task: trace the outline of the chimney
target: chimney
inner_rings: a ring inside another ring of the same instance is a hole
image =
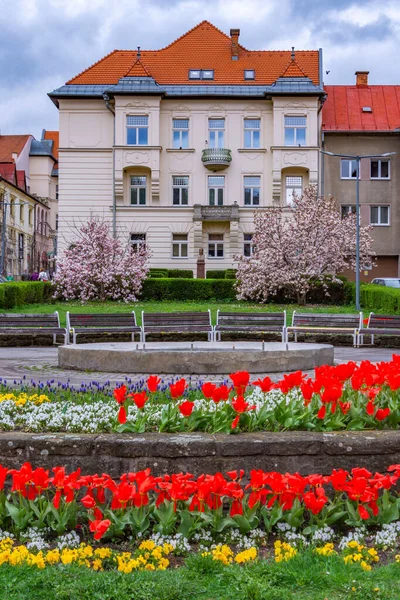
[[[230,29],[231,45],[231,56],[232,60],[238,60],[238,52],[239,50],[238,45],[238,41],[240,33],[240,29]]]
[[[369,71],[357,71],[355,72],[356,78],[356,85],[359,86],[368,86],[368,79]]]

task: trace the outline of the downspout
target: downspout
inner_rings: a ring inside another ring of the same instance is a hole
[[[320,152],[318,154],[318,169],[320,173],[319,182],[319,186],[318,195],[324,198],[324,154]],[[325,93],[324,96],[321,98],[320,105],[318,112],[318,120],[320,140],[321,150],[324,150],[324,135],[322,131],[322,124],[321,113],[326,97]],[[323,79],[323,53],[322,48],[319,48],[319,79],[320,87],[323,89],[324,84]]]
[[[321,191],[321,196],[324,197],[324,171],[325,155],[322,151],[321,156],[321,188],[320,193]],[[323,152],[325,150],[324,141],[324,132],[322,132],[321,135],[321,148]]]
[[[116,222],[116,204],[115,181],[115,136],[115,111],[110,102],[110,97],[107,93],[103,93],[103,98],[105,102],[106,108],[110,111],[114,118],[113,125],[113,145],[112,152],[113,150],[112,161],[112,183],[113,193],[112,216],[112,227],[113,237],[115,240],[117,231]]]

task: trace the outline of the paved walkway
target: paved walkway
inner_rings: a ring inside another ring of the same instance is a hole
[[[106,382],[119,382],[124,380],[124,374],[89,372],[80,372],[69,370],[63,370],[58,367],[57,347],[24,347],[22,348],[0,348],[0,377],[9,380],[20,380],[24,377],[28,380],[32,379],[36,381],[45,382],[52,379],[64,383],[68,381],[73,385],[78,385],[83,382],[87,383],[91,381]],[[340,363],[347,362],[352,360],[356,361],[369,360],[373,362],[387,361],[391,359],[393,353],[400,353],[399,349],[376,348],[335,347],[335,362]],[[223,379],[223,375],[210,376],[204,373],[204,376],[193,376],[191,380],[200,379],[215,380],[219,381]],[[142,379],[143,375],[136,375],[126,374],[133,381]],[[281,374],[275,373],[270,377],[275,380],[279,379]],[[165,379],[169,378],[168,374]]]

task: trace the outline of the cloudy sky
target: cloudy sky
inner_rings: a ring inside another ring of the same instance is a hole
[[[47,94],[115,48],[132,49],[139,45],[144,49],[156,49],[166,45],[205,18],[229,34],[230,27],[241,28],[240,43],[249,49],[288,49],[293,45],[299,49],[323,48],[324,56],[325,84],[353,84],[355,70],[369,70],[371,84],[400,84],[398,57],[400,42],[400,3],[396,0],[370,0],[217,0],[97,0],[0,0],[0,130],[2,134],[31,133],[40,139],[41,129],[58,129],[58,113]]]

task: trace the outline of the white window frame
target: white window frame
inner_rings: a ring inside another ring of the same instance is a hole
[[[387,227],[391,225],[390,205],[379,205],[373,204],[375,205],[370,205],[370,225],[374,226],[375,227]],[[388,221],[386,222],[382,222],[381,217],[381,209],[383,208],[387,208],[388,210]],[[378,211],[378,221],[373,223],[372,218],[372,209],[377,207]]]
[[[189,131],[190,125],[188,116],[181,118],[173,118],[172,123],[172,147],[175,149],[185,149],[189,148]],[[183,140],[183,132],[187,132],[187,140],[185,143]],[[179,123],[184,121],[187,121],[187,127],[180,126]],[[175,141],[175,132],[178,132],[178,139],[179,140]]]
[[[225,242],[223,233],[208,233],[208,250],[207,254],[209,259],[214,260],[219,260],[224,259],[225,251]],[[214,249],[214,257],[210,253],[211,247],[215,248]],[[222,249],[222,255],[218,256],[218,251]]]
[[[208,138],[209,148],[214,148],[218,149],[225,148],[224,141],[225,143],[225,118],[208,118]],[[217,125],[223,123],[223,127]]]
[[[189,176],[185,175],[172,175],[172,206],[189,206]],[[174,202],[174,193],[175,189],[179,191],[179,202],[177,203]],[[187,189],[187,201],[182,203],[183,190]],[[187,180],[187,183],[177,181],[179,180],[183,180]]]
[[[355,180],[357,179],[357,175],[358,161],[354,159],[341,158],[340,165],[340,178],[343,180]],[[347,173],[349,173],[347,175],[343,175],[343,165],[345,162],[348,163]],[[356,175],[352,177],[352,168],[354,162],[356,165]]]
[[[243,179],[243,207],[250,207],[254,206],[259,207],[261,202],[261,175],[246,175]],[[256,204],[254,201],[254,189],[258,189],[258,201]],[[246,190],[250,190],[250,203],[246,203]],[[254,181],[250,182],[249,180],[253,180],[258,178],[258,183]]]
[[[225,197],[225,175],[208,175],[207,178],[207,197],[209,206],[223,206]],[[213,178],[219,178],[224,182],[219,185],[217,183],[209,184]],[[214,190],[214,203],[211,203],[211,190]],[[219,202],[219,190],[222,190],[222,203]]]
[[[171,256],[173,260],[180,259],[188,259],[189,255],[189,248],[188,233],[172,233],[172,251]],[[177,254],[174,254],[175,248],[177,249]],[[182,250],[186,249],[185,252]]]
[[[131,146],[147,146],[149,141],[149,115],[126,115],[126,145]],[[139,130],[146,130],[146,142],[144,143],[139,142]],[[136,130],[135,136],[135,140],[133,143],[128,141],[128,130]],[[131,123],[130,125],[129,120],[137,119],[137,124]],[[146,120],[140,124],[139,119]]]
[[[255,80],[255,70],[253,69],[245,69],[244,72],[244,79],[247,80]]]
[[[147,206],[147,176],[143,175],[130,175],[130,188],[129,192],[130,194],[130,206]],[[145,199],[144,203],[140,201],[140,190],[144,190],[145,191],[144,198]],[[136,193],[137,201],[132,203],[132,191],[135,190],[138,192]],[[134,179],[139,180],[145,180],[141,181],[133,182]]]
[[[300,193],[296,193],[297,196],[301,197],[303,190],[303,177],[299,175],[287,175],[285,178],[285,184],[286,202],[286,206],[292,207],[294,205],[293,198],[293,192],[296,190],[300,190]],[[288,180],[293,180],[296,179],[301,179],[301,186],[297,184],[297,186],[293,181],[289,182]],[[289,199],[289,189],[291,192],[291,196]]]
[[[246,258],[250,258],[254,253],[254,247],[253,240],[254,234],[252,233],[243,233],[243,254]],[[248,248],[248,252],[246,255],[246,248]]]
[[[243,134],[244,138],[243,140],[244,144],[243,147],[247,149],[259,149],[261,145],[261,119],[258,117],[254,118],[244,117]],[[250,145],[246,145],[246,132],[250,132]],[[258,127],[249,124],[252,122],[258,122]],[[258,132],[258,143],[255,139],[255,132]]]
[[[146,233],[131,233],[130,236],[130,243],[133,250],[133,251],[138,252],[141,247],[141,246],[146,247]]]
[[[294,147],[298,147],[300,146],[305,147],[307,144],[307,115],[284,115],[284,146]],[[286,143],[286,132],[293,129],[294,133],[294,140],[292,144]],[[299,144],[297,140],[298,136],[298,130],[304,131],[304,143]],[[296,124],[294,120],[300,120],[304,118],[304,124]],[[289,124],[289,119],[293,120],[292,124]]]
[[[191,80],[214,80],[214,69],[190,69],[188,75],[188,79]]]
[[[379,180],[386,181],[390,180],[390,163],[391,161],[387,159],[370,159],[370,179],[373,180]],[[378,163],[378,176],[374,178],[371,174],[372,166],[373,161]],[[384,162],[388,164],[388,176],[386,177],[382,177],[381,173],[382,167],[382,162]]]

